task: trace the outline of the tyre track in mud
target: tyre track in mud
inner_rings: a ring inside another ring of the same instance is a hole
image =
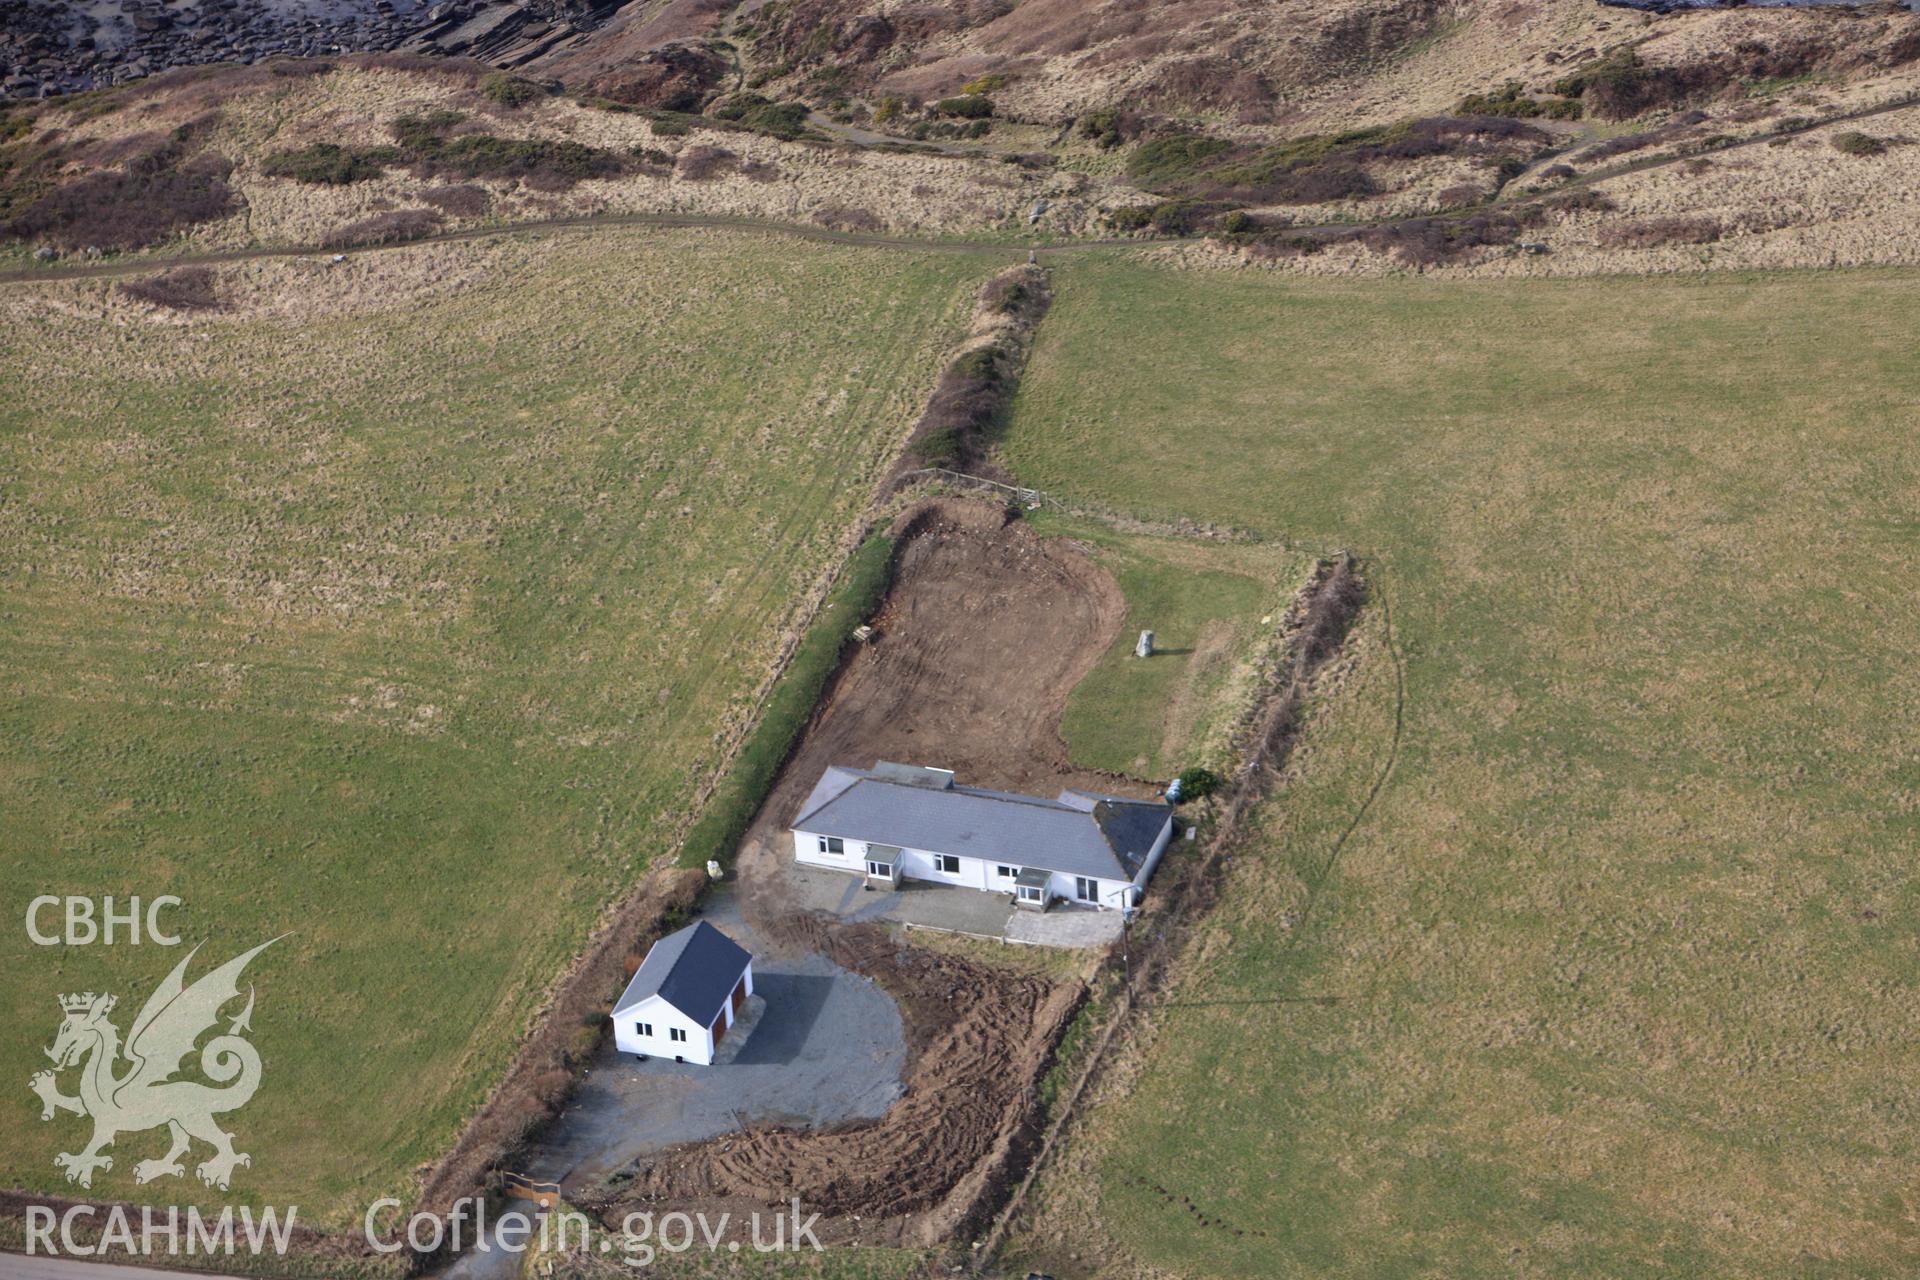
[[[950,1239],[973,1217],[980,1192],[989,1187],[1032,1107],[1032,1086],[1085,993],[1083,987],[987,967],[962,957],[898,944],[876,925],[838,925],[816,917],[789,915],[772,923],[771,930],[879,983],[899,1003],[910,1046],[904,1096],[880,1120],[819,1131],[767,1125],[665,1151],[637,1168],[617,1199],[599,1207],[608,1221],[663,1203],[745,1213],[784,1205],[793,1197],[830,1220],[821,1237],[927,1245]]]

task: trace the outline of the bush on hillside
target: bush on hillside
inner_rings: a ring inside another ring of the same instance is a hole
[[[1218,791],[1223,784],[1221,777],[1212,770],[1204,767],[1191,767],[1182,771],[1178,777],[1180,798],[1183,803],[1204,799]]]
[[[316,143],[302,148],[275,152],[263,161],[262,170],[269,177],[287,178],[302,183],[317,185],[346,185],[380,176],[387,165],[399,160],[399,152],[393,148],[356,151],[331,143]]]
[[[990,99],[981,94],[966,94],[937,101],[934,105],[934,110],[941,115],[967,119],[981,119],[994,115],[994,105]]]
[[[122,294],[132,299],[170,310],[188,312],[220,309],[223,304],[216,291],[213,272],[207,267],[182,267],[155,275],[121,283],[118,288]]]
[[[515,109],[558,92],[560,87],[556,82],[537,80],[505,72],[495,72],[482,77],[478,90],[487,100],[504,107]]]
[[[1885,143],[1880,139],[1858,131],[1848,131],[1834,135],[1831,141],[1833,147],[1845,155],[1864,157],[1881,155],[1886,149]]]
[[[158,244],[182,228],[228,216],[242,207],[240,198],[227,182],[233,164],[223,156],[209,152],[187,155],[180,143],[169,141],[128,159],[120,168],[89,173],[77,179],[51,186],[35,183],[7,196],[7,204],[18,209],[4,225],[7,238],[46,241],[62,249],[94,248],[112,252],[136,250]]]

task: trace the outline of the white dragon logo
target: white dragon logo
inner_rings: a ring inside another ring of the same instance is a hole
[[[250,1164],[250,1158],[233,1148],[233,1137],[215,1124],[214,1115],[241,1108],[254,1094],[262,1075],[259,1054],[240,1033],[249,1029],[254,997],[249,986],[245,1009],[231,1021],[227,1033],[213,1037],[200,1050],[200,1071],[224,1088],[173,1078],[203,1033],[217,1024],[222,1007],[239,996],[238,979],[247,964],[276,938],[242,954],[186,987],[183,977],[197,947],[160,983],[131,1026],[123,1054],[132,1066],[122,1074],[114,1073],[121,1051],[118,1029],[107,1019],[117,1002],[115,996],[88,992],[59,998],[65,1018],[48,1055],[57,1067],[33,1075],[30,1088],[43,1100],[43,1121],[61,1110],[93,1118],[94,1132],[83,1152],[57,1154],[55,1164],[71,1182],[90,1188],[94,1169],[111,1170],[113,1158],[100,1154],[119,1134],[167,1125],[173,1145],[163,1158],[139,1161],[134,1170],[136,1183],[184,1173],[181,1161],[194,1138],[214,1146],[214,1156],[196,1166],[198,1176],[206,1185],[225,1190],[236,1167]],[[56,1073],[84,1061],[77,1098],[59,1093]]]

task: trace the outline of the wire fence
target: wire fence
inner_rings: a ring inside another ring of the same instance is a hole
[[[938,478],[965,487],[982,488],[999,492],[1015,497],[1029,509],[1036,509],[1045,504],[1045,496],[1040,490],[1011,485],[966,473],[938,467],[929,467],[906,473],[903,479],[926,478]]]

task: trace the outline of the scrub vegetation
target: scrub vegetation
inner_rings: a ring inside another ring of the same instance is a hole
[[[1910,425],[1920,381],[1898,338],[1918,318],[1912,272],[1531,283],[1278,281],[1111,259],[1066,263],[1012,414],[1005,454],[1023,482],[1112,511],[1225,523],[1289,543],[1358,553],[1374,599],[1321,687],[1285,782],[1226,862],[1216,906],[1188,943],[1184,979],[1161,995],[1041,1186],[1039,1215],[1011,1261],[1055,1274],[1374,1275],[1909,1274],[1914,1269],[1920,1009],[1911,855],[1917,840],[1920,609],[1910,583],[1920,539],[1920,451]],[[1182,335],[1141,361],[1139,333]]]
[[[0,476],[0,814],[0,855],[23,894],[179,895],[178,932],[204,947],[195,971],[286,932],[248,971],[260,994],[252,1023],[269,1087],[230,1122],[252,1159],[232,1194],[258,1204],[299,1204],[302,1221],[345,1226],[378,1194],[409,1195],[412,1171],[447,1148],[605,908],[647,867],[671,858],[759,711],[778,655],[808,614],[966,317],[982,268],[963,258],[791,244],[732,234],[624,233],[391,250],[370,266],[287,263],[264,286],[244,269],[132,299],[109,281],[17,286],[0,299]],[[124,1021],[182,953],[156,948],[34,949],[16,926],[0,947],[14,981],[0,1004],[13,1026],[0,1069],[25,1086],[58,1024],[62,991],[115,991]],[[78,1119],[42,1126],[35,1106],[6,1110],[0,1179],[28,1190],[65,1191],[52,1158],[83,1140]],[[133,1164],[164,1149],[164,1133],[124,1136],[90,1194],[132,1200],[227,1202],[190,1180],[134,1185]]]

